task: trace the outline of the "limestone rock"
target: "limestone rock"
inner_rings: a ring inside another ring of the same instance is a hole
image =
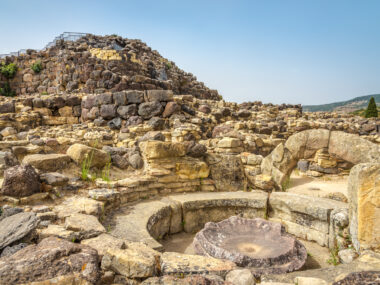
[[[222,154],[211,154],[209,153],[206,157],[206,161],[210,167],[211,176],[215,182],[216,188],[220,191],[240,191],[244,190],[244,170],[242,162],[240,157],[234,155]]]
[[[96,201],[92,199],[84,197],[73,197],[65,199],[61,204],[54,207],[54,212],[56,212],[59,218],[64,218],[74,213],[80,213],[89,215],[93,215],[98,217],[102,214],[104,205],[102,202]]]
[[[176,143],[157,141],[147,141],[145,142],[141,142],[140,144],[140,148],[143,155],[144,156],[148,159],[164,158],[175,157],[180,157],[185,155],[186,153],[186,149],[184,144],[182,143]]]
[[[345,264],[350,263],[359,255],[354,251],[356,250],[350,249],[343,249],[338,252],[338,254],[340,262]]]
[[[112,248],[117,249],[125,249],[126,247],[126,241],[112,236],[108,234],[104,233],[103,233],[98,236],[93,238],[87,239],[81,241],[81,244],[87,245],[97,250],[98,253],[101,257],[105,255],[108,249]]]
[[[23,162],[25,164],[29,164],[38,169],[45,171],[56,171],[64,168],[69,164],[71,160],[69,156],[64,154],[32,154],[24,157]]]
[[[20,165],[9,168],[4,172],[4,179],[2,187],[0,191],[0,194],[15,197],[20,197],[29,196],[41,191],[41,185],[40,180],[38,175],[32,166],[27,164],[28,165]]]
[[[0,259],[0,276],[1,284],[13,284],[28,283],[46,280],[76,273],[82,278],[92,283],[96,283],[100,276],[98,265],[98,256],[95,250],[86,246],[73,243],[52,237],[42,240],[38,245],[31,245],[19,251],[11,256]]]
[[[147,97],[147,101],[151,102],[156,101],[164,102],[171,101],[173,98],[173,92],[170,90],[147,90],[146,93]]]
[[[101,225],[97,218],[95,216],[77,213],[71,215],[65,219],[65,228],[72,231],[77,232],[80,240],[95,237],[106,231],[103,225]]]
[[[228,273],[225,280],[232,283],[232,284],[239,285],[254,285],[256,284],[254,276],[252,274],[249,269],[236,269],[238,270],[233,270]]]
[[[223,276],[228,272],[236,268],[236,265],[230,261],[195,255],[188,255],[180,253],[170,252],[166,252],[162,254],[161,261],[161,272],[165,275],[172,275],[179,274],[183,275],[198,274],[213,274]]]
[[[24,285],[58,285],[56,284],[63,285],[90,285],[94,284],[88,281],[77,274],[71,274],[69,275],[65,275],[54,278],[48,279],[48,280],[32,282],[27,284],[21,284]]]
[[[349,177],[348,185],[350,228],[350,232],[354,246],[357,251],[361,251],[365,249],[371,249],[376,251],[380,251],[380,242],[378,238],[380,235],[380,229],[379,225],[380,219],[380,163],[356,164],[351,170]]]
[[[110,157],[107,152],[94,148],[81,144],[72,144],[67,151],[67,155],[78,164],[81,165],[86,158],[88,159],[92,162],[90,166],[101,168],[105,166],[106,164],[110,162]]]
[[[0,250],[14,242],[19,240],[23,238],[32,232],[38,225],[39,221],[35,214],[30,212],[20,213],[8,217],[0,221]]]
[[[225,282],[222,277],[215,275],[189,275],[191,276],[182,277],[168,276],[156,277],[152,277],[147,279],[140,284],[145,285],[193,285],[197,284],[222,285],[234,285],[233,283],[229,282]]]
[[[95,200],[99,201],[103,201],[112,202],[118,199],[120,195],[121,194],[117,191],[113,189],[101,188],[97,189],[93,189],[89,190],[89,197],[90,197]]]
[[[39,230],[39,238],[42,239],[49,237],[56,237],[64,239],[71,242],[74,241],[79,240],[78,233],[70,230],[66,230],[64,226],[60,225],[49,224],[46,228]]]
[[[69,178],[62,174],[57,172],[52,172],[50,173],[44,173],[40,175],[41,181],[42,181],[49,185],[56,186],[62,186],[66,184],[69,180]]]
[[[130,243],[125,249],[109,248],[103,257],[102,262],[102,268],[108,270],[112,270],[128,278],[145,278],[155,276],[158,270],[159,266],[158,262],[160,253],[150,248],[142,243]]]
[[[231,148],[240,147],[242,143],[240,139],[226,137],[222,139],[218,142],[218,147],[223,148]]]

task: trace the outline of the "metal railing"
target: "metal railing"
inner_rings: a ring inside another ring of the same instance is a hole
[[[44,48],[39,50],[37,48],[36,52],[37,51],[45,50],[55,45],[59,40],[68,41],[74,41],[78,40],[83,37],[87,35],[87,33],[69,32],[65,32],[54,38],[54,40],[48,43]],[[0,54],[0,58],[4,58],[8,56],[18,56],[22,54],[26,54],[27,49],[22,49],[16,52],[12,52],[8,54]]]

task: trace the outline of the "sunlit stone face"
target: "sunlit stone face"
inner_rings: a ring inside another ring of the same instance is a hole
[[[302,267],[306,260],[307,255],[306,250],[303,245],[290,235],[286,233],[284,228],[281,224],[271,222],[261,219],[248,219],[237,217],[232,217],[218,223],[207,223],[204,228],[195,237],[193,243],[195,249],[198,254],[209,255],[218,258],[227,259],[233,261],[239,266],[248,267],[252,268],[253,273],[260,275],[264,273],[283,273],[293,271]]]

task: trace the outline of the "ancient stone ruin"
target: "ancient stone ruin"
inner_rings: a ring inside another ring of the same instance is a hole
[[[367,119],[349,114],[322,112],[313,113],[303,112],[301,105],[225,102],[219,94],[140,41],[113,36],[80,35],[74,40],[62,37],[41,51],[30,50],[1,58],[2,66],[7,66],[7,72],[0,73],[0,90],[4,96],[0,97],[0,284],[254,284],[334,284],[354,284],[360,280],[377,284],[380,267],[380,187],[380,139],[378,118]]]

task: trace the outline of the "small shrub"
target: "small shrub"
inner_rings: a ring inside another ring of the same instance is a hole
[[[41,61],[37,61],[31,65],[31,69],[36,73],[40,73],[43,68],[42,65]]]
[[[0,95],[8,97],[14,97],[16,95],[15,91],[11,89],[9,82],[5,82],[3,86],[3,87],[0,88]]]
[[[102,180],[107,181],[105,182],[110,182],[110,171],[111,163],[109,163],[111,162],[107,163],[105,167],[103,168],[102,173]]]
[[[282,184],[281,187],[282,185],[282,190],[285,191],[290,188],[291,183],[290,182],[290,178],[288,175],[285,180]]]
[[[377,106],[375,101],[374,97],[371,97],[367,108],[365,112],[365,117],[368,118],[374,117],[377,118],[378,116]]]
[[[18,69],[17,65],[14,63],[7,64],[3,63],[2,64],[0,68],[0,72],[5,78],[10,79],[14,78],[15,75]]]
[[[41,95],[48,95],[48,92],[47,91],[43,91],[42,93],[41,91]]]
[[[339,263],[339,256],[338,258],[339,247],[337,246],[333,247],[335,248],[330,249],[330,257],[327,261],[327,263],[331,264],[335,266],[337,266]]]
[[[172,66],[171,61],[170,63],[169,61],[165,63],[166,69],[169,70],[173,67]]]

